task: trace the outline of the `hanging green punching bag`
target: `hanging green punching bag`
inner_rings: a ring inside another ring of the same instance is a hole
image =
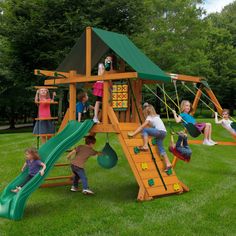
[[[107,169],[113,168],[117,163],[118,159],[117,155],[113,148],[112,148],[108,142],[107,141],[102,151],[102,154],[98,156],[97,160],[99,165],[104,168]]]

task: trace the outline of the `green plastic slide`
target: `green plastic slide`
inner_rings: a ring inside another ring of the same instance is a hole
[[[3,217],[15,220],[19,220],[22,218],[26,202],[29,197],[41,184],[50,171],[53,167],[55,163],[59,158],[66,150],[72,146],[87,134],[94,124],[92,120],[87,120],[82,123],[75,121],[69,121],[66,127],[62,131],[52,138],[47,142],[39,148],[39,152],[42,162],[46,163],[46,168],[44,176],[42,176],[38,173],[17,193],[13,193],[10,191],[23,182],[28,173],[28,168],[13,180],[4,190],[1,195],[0,200],[0,217]]]

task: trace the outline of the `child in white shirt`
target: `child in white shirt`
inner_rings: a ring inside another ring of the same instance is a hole
[[[217,124],[221,124],[223,128],[224,127],[227,130],[235,137],[236,137],[236,130],[231,127],[231,125],[233,122],[234,121],[230,120],[229,111],[228,109],[223,109],[222,111],[222,115],[223,119],[219,120],[218,119],[218,114],[219,113],[215,112],[215,123]]]
[[[146,119],[144,123],[133,132],[129,132],[127,136],[132,137],[141,132],[142,132],[143,140],[143,146],[139,147],[138,147],[140,151],[148,151],[148,136],[152,136],[156,138],[156,144],[157,144],[160,155],[163,157],[166,167],[165,171],[167,171],[171,168],[171,164],[165,150],[163,146],[163,141],[166,136],[167,131],[163,122],[159,116],[160,115],[157,115],[155,110],[153,106],[149,104],[145,104],[143,111],[144,115]],[[151,128],[147,127],[145,127],[149,125],[151,126]]]

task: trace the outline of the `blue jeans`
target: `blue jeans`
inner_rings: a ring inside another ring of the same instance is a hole
[[[161,156],[165,156],[166,154],[166,152],[163,146],[163,141],[166,136],[166,132],[161,130],[159,130],[155,128],[144,128],[142,131],[142,135],[143,137],[148,136],[152,136],[156,138],[156,143],[158,147],[159,152]]]
[[[83,189],[88,189],[88,185],[87,178],[85,172],[86,171],[82,168],[78,167],[74,165],[71,165],[72,172],[74,173],[73,182],[73,186],[77,188],[78,188],[78,183],[79,179],[80,179],[82,183]]]
[[[178,139],[176,143],[176,150],[179,152],[183,155],[187,157],[190,157],[191,156],[192,152],[189,146],[187,141],[187,137],[184,137],[178,136]]]

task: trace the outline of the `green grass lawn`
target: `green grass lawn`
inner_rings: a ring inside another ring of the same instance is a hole
[[[191,162],[187,164],[181,161],[177,163],[176,171],[180,180],[190,187],[190,192],[180,195],[174,195],[140,203],[136,201],[138,187],[116,136],[112,135],[109,142],[117,152],[119,159],[118,165],[109,171],[99,167],[95,158],[88,161],[86,168],[90,186],[97,194],[94,196],[85,196],[80,193],[71,193],[68,186],[43,189],[39,189],[28,199],[23,220],[15,221],[0,218],[0,236],[9,235],[19,236],[30,235],[135,235],[228,235],[236,235],[236,147],[222,146],[209,147],[201,145],[192,145],[193,154]],[[29,132],[0,134],[0,191],[18,174],[24,161],[24,149],[29,146],[36,145],[36,141]],[[224,140],[233,141],[230,135],[220,126],[213,125],[213,139],[218,140]],[[54,168],[52,175],[66,175],[70,173],[70,168]],[[102,149],[105,143],[105,135],[100,133],[97,137],[98,141],[96,145],[97,150]],[[169,136],[164,144],[167,148],[169,140]],[[61,159],[65,160],[65,155]]]

